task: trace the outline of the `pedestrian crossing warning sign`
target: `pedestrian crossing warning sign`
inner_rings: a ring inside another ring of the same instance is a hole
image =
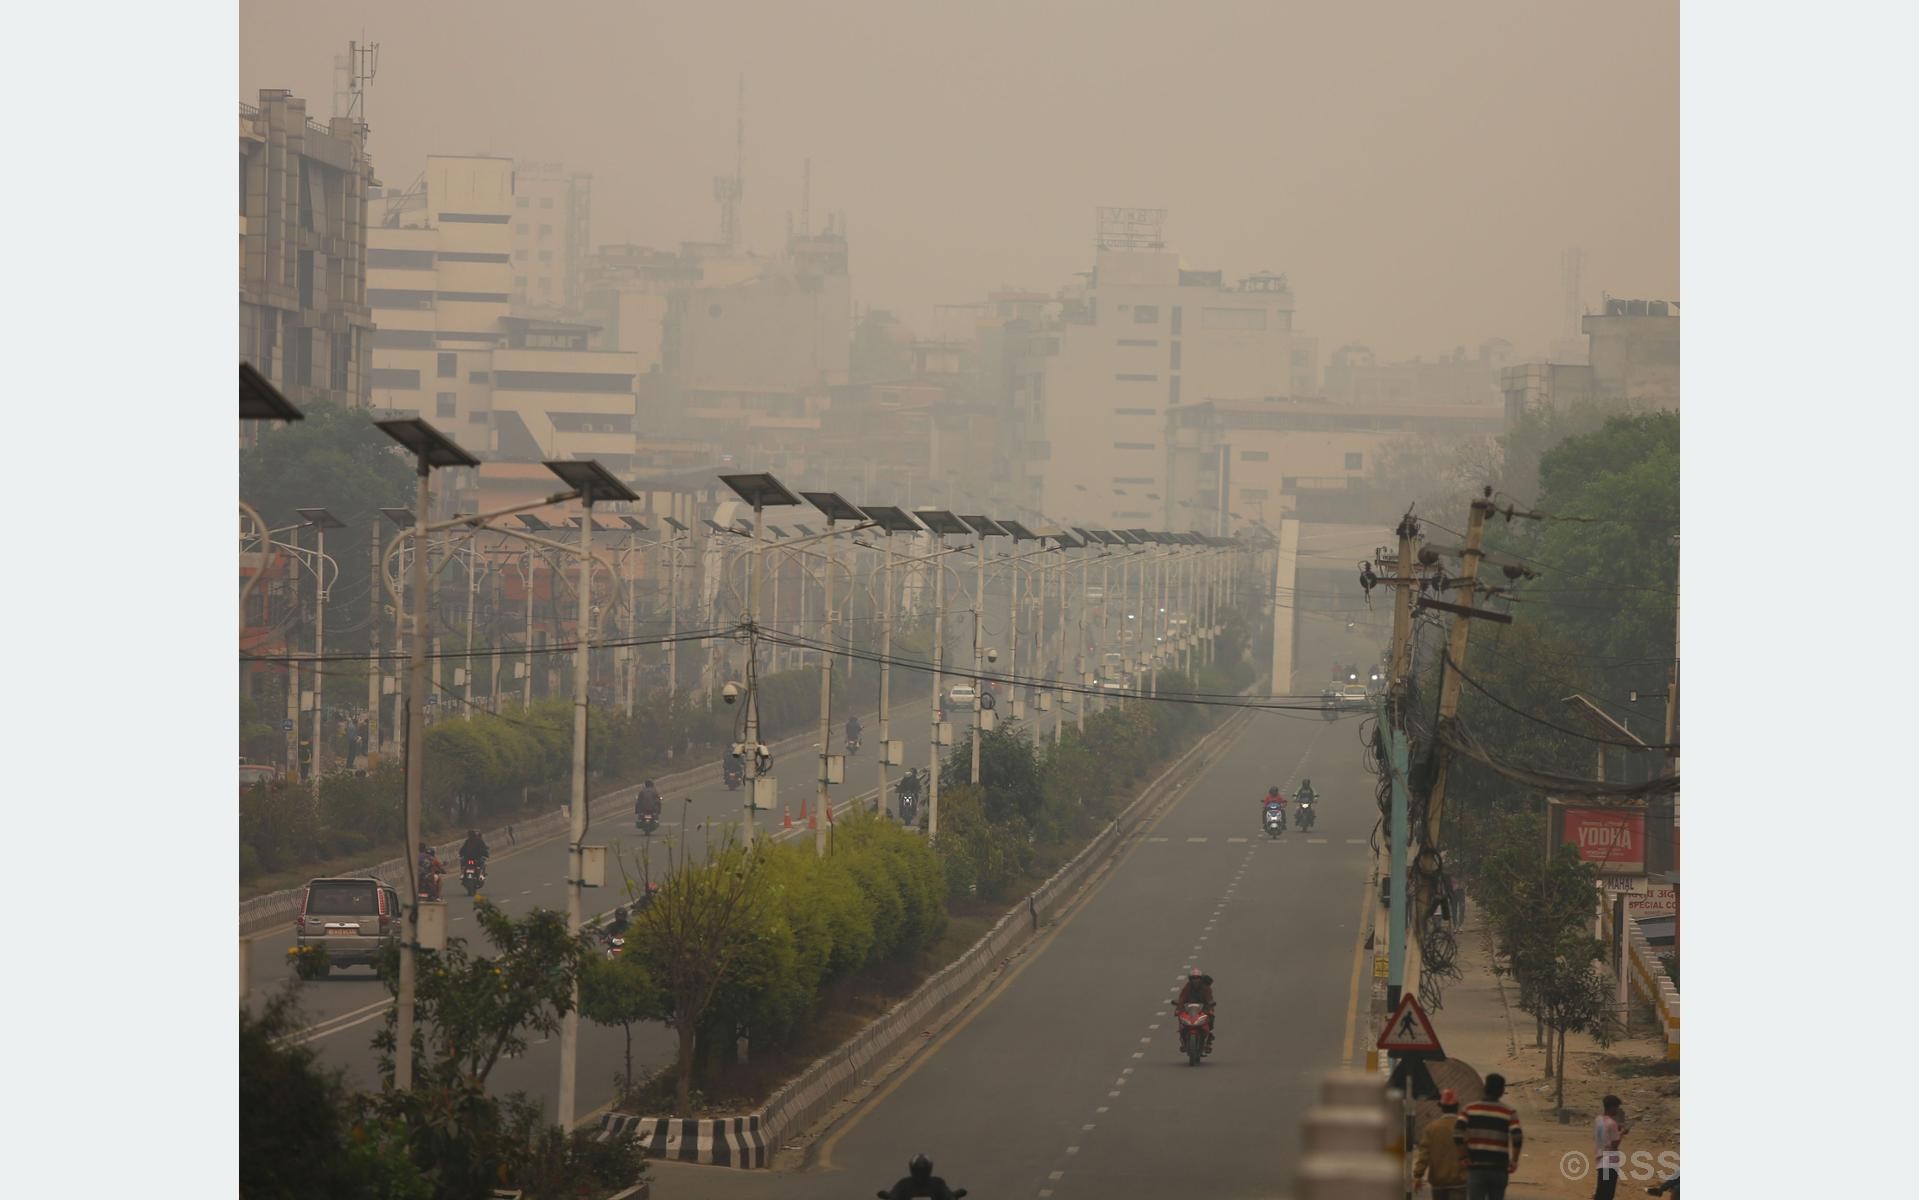
[[[1412,992],[1406,992],[1385,1025],[1376,1043],[1377,1047],[1392,1054],[1404,1056],[1443,1057],[1443,1052],[1430,1020]]]

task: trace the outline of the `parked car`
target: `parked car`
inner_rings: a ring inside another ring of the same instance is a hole
[[[264,783],[271,787],[278,781],[280,773],[277,768],[270,764],[254,763],[242,761],[239,766],[239,788],[243,793],[256,783]]]
[[[955,709],[964,708],[970,708],[976,697],[976,687],[970,683],[954,684],[947,692],[947,707]]]
[[[299,948],[324,943],[331,966],[376,965],[383,943],[397,936],[401,922],[401,907],[396,889],[373,877],[315,878],[305,886],[299,914],[295,917],[296,943]]]

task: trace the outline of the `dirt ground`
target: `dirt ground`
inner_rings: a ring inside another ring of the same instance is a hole
[[[1663,1038],[1644,1019],[1635,1023],[1633,1033],[1602,1049],[1589,1036],[1573,1035],[1566,1046],[1565,1122],[1555,1109],[1556,1080],[1547,1077],[1544,1047],[1537,1042],[1534,1018],[1516,1009],[1513,982],[1494,975],[1491,942],[1483,929],[1469,928],[1460,939],[1461,978],[1446,988],[1444,1009],[1432,1018],[1451,1061],[1443,1065],[1450,1074],[1468,1066],[1477,1078],[1496,1071],[1507,1079],[1506,1101],[1518,1111],[1526,1137],[1520,1165],[1506,1194],[1513,1200],[1548,1197],[1563,1200],[1593,1196],[1591,1165],[1593,1126],[1606,1093],[1621,1097],[1628,1131],[1620,1146],[1625,1159],[1618,1197],[1639,1196],[1679,1165],[1679,1063],[1667,1061]],[[1435,1083],[1459,1087],[1462,1101],[1477,1093],[1467,1092],[1468,1075],[1442,1079],[1435,1069]],[[1437,1116],[1437,1108],[1424,1104],[1422,1112]]]

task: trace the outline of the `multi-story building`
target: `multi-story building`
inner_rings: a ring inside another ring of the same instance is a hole
[[[1210,400],[1171,411],[1166,422],[1165,489],[1151,519],[1169,529],[1191,529],[1224,535],[1255,521],[1275,528],[1280,518],[1362,520],[1366,515],[1364,493],[1382,449],[1394,440],[1414,437],[1430,441],[1496,436],[1503,430],[1503,412],[1493,405],[1338,405],[1321,398],[1273,397],[1259,400]]]
[[[307,118],[305,102],[284,90],[262,89],[258,106],[240,104],[239,140],[240,355],[297,404],[317,400],[362,407],[369,400],[371,319],[366,298],[368,195],[377,182],[365,152],[363,130],[355,120],[337,117],[325,127]]]
[[[1583,316],[1581,324],[1587,338],[1587,364],[1531,363],[1505,368],[1500,377],[1508,422],[1541,407],[1564,406],[1586,399],[1637,410],[1677,409],[1680,404],[1680,329],[1679,302],[1606,298],[1604,312]]]
[[[368,296],[378,327],[374,335],[373,403],[379,407],[416,413],[434,422],[472,451],[498,460],[527,462],[548,458],[592,457],[619,473],[636,467],[636,382],[642,368],[638,354],[589,348],[594,327],[513,304],[512,222],[518,209],[512,161],[487,156],[432,156],[416,188],[377,200],[378,223],[370,233]]]
[[[1029,443],[1024,464],[1030,506],[1060,519],[1102,527],[1131,527],[1159,521],[1166,492],[1168,416],[1199,397],[1310,394],[1318,380],[1314,341],[1293,331],[1294,298],[1284,276],[1262,272],[1226,285],[1220,271],[1183,270],[1176,253],[1154,246],[1101,246],[1086,287],[1065,297],[1057,353],[1046,358],[1034,404],[1038,437]]]
[[[580,313],[585,306],[591,242],[591,174],[568,171],[559,164],[523,163],[517,166],[514,184],[514,206],[512,229],[512,295],[515,302],[529,308]]]

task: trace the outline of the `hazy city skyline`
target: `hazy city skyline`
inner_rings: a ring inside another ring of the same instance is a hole
[[[292,89],[322,121],[333,103],[333,59],[356,37],[381,43],[379,74],[369,89],[370,153],[385,184],[406,187],[431,153],[495,153],[593,174],[593,240],[661,246],[718,237],[712,177],[732,172],[738,78],[746,76],[745,244],[775,254],[801,205],[802,162],[812,158],[812,223],[846,214],[856,303],[893,310],[925,332],[937,305],[971,302],[1004,285],[1052,292],[1092,265],[1094,208],[1103,203],[1167,208],[1166,242],[1193,268],[1286,272],[1298,297],[1298,327],[1319,339],[1322,360],[1344,342],[1366,342],[1384,357],[1436,356],[1500,335],[1532,354],[1567,334],[1559,261],[1566,246],[1585,250],[1585,303],[1601,295],[1679,298],[1678,6],[1584,8],[1484,2],[1385,12],[1340,5],[1208,3],[1179,11],[1146,4],[1004,3],[911,7],[835,2],[798,7],[729,3],[648,6],[463,4],[291,6],[248,0],[240,8],[240,100],[267,86]]]

